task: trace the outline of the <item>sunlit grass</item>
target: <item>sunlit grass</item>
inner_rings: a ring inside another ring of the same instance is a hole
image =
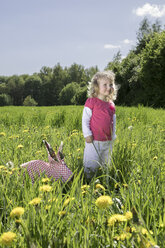
[[[70,106],[62,107],[6,107],[0,108],[0,178],[1,182],[0,189],[0,238],[1,246],[7,242],[13,247],[127,247],[153,247],[157,244],[160,248],[165,246],[165,159],[164,151],[165,147],[165,113],[163,109],[157,110],[141,107],[135,108],[117,107],[117,138],[115,142],[111,164],[100,169],[98,177],[93,179],[88,186],[83,176],[83,158],[84,140],[81,129],[81,117],[83,107]],[[18,165],[34,159],[47,160],[47,152],[41,140],[46,139],[56,151],[62,140],[64,144],[65,161],[70,169],[75,173],[74,181],[70,184],[65,185],[60,182],[52,182],[42,178],[32,185],[28,177],[23,178],[23,174]],[[11,218],[12,212],[22,210],[18,218]]]

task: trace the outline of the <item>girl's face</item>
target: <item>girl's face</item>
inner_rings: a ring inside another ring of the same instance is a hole
[[[111,82],[107,79],[100,79],[99,81],[98,79],[98,84],[99,88],[98,95],[97,97],[102,100],[106,100],[106,97],[111,94],[114,90],[114,86],[112,82]]]

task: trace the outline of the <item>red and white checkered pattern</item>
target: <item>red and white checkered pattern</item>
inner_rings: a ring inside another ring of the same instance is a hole
[[[68,168],[63,159],[60,158],[59,152],[58,151],[57,157],[58,161],[54,160],[50,155],[48,150],[47,148],[48,154],[49,163],[41,160],[33,160],[25,163],[21,165],[22,168],[26,168],[29,175],[34,184],[35,178],[39,177],[44,174],[44,175],[53,180],[57,180],[61,178],[63,182],[65,182],[71,179],[72,174],[73,175],[72,171]]]

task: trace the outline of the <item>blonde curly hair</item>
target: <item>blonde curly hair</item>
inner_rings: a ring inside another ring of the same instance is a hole
[[[88,92],[88,97],[97,97],[97,96],[99,92],[99,80],[101,79],[105,79],[109,81],[109,82],[113,84],[114,91],[108,96],[107,97],[106,101],[113,100],[111,101],[116,100],[117,94],[117,86],[115,84],[115,74],[111,71],[110,70],[108,71],[98,72],[92,77],[91,82],[88,82],[88,89],[87,94]]]

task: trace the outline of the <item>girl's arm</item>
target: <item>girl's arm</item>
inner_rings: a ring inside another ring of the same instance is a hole
[[[115,140],[116,138],[116,114],[113,114],[113,123],[112,136],[112,140]]]
[[[92,115],[92,110],[90,108],[86,107],[84,107],[82,118],[82,129],[84,137],[85,138],[87,143],[89,143],[93,141],[92,130],[91,132],[90,126],[90,122]]]

